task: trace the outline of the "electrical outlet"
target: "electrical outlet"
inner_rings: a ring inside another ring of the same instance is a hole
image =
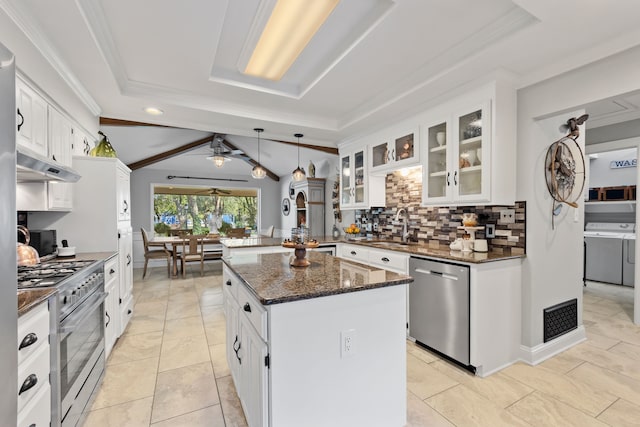
[[[485,226],[485,237],[488,239],[495,238],[495,229],[496,225],[492,223],[487,223]]]
[[[500,211],[500,223],[503,224],[510,224],[515,222],[515,210],[513,209],[506,209]]]
[[[341,358],[351,357],[355,355],[356,351],[356,329],[346,330],[341,332]]]

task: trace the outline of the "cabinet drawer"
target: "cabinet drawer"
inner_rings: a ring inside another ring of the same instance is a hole
[[[369,262],[370,264],[404,274],[407,274],[408,268],[408,256],[391,251],[371,249],[369,251]]]
[[[31,401],[18,413],[17,422],[17,427],[41,427],[39,426],[46,427],[50,425],[51,417],[51,389],[49,385],[47,385],[40,388]]]
[[[18,412],[22,409],[43,386],[48,386],[49,382],[50,362],[50,350],[48,345],[45,346],[41,345],[25,362],[18,366],[18,399]],[[23,387],[28,388],[20,394],[20,391]],[[30,388],[28,386],[32,384]]]
[[[223,263],[223,287],[237,302],[238,298],[238,290],[242,285],[239,280],[233,272]]]
[[[119,276],[119,267],[118,258],[119,257],[115,256],[105,262],[104,268],[105,284],[107,284],[111,281],[117,279]]]
[[[347,259],[355,261],[364,263],[368,263],[369,254],[369,250],[361,246],[353,245],[342,245],[341,250],[341,257]]]
[[[133,298],[130,293],[122,302],[119,307],[120,309],[120,335],[124,333],[129,322],[132,317],[133,313],[133,302],[134,304]]]
[[[242,286],[238,286],[238,301],[241,313],[245,315],[264,341],[267,341],[267,314],[265,309],[243,284]]]
[[[18,355],[18,364],[20,365],[28,357],[39,349],[43,345],[48,347],[49,327],[49,317],[48,304],[45,301],[18,319],[18,339],[17,343]]]

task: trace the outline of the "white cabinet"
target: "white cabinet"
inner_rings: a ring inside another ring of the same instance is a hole
[[[51,388],[49,379],[51,350],[49,343],[50,315],[47,302],[44,302],[18,318],[18,368],[18,426],[47,425],[51,422]]]
[[[372,266],[386,269],[401,274],[408,274],[408,266],[409,254],[397,252],[396,251],[373,248],[361,245],[347,244],[340,244],[338,250],[338,257],[358,262]]]
[[[88,156],[91,150],[95,145],[95,140],[87,135],[86,133],[76,126],[72,130],[73,137],[72,156]]]
[[[325,195],[325,179],[319,178],[308,178],[303,181],[293,183],[293,188],[295,192],[295,201],[296,227],[303,225],[309,229],[310,236],[315,237],[325,237],[325,205],[324,201]]]
[[[105,360],[109,357],[111,351],[120,333],[119,318],[119,306],[118,302],[119,294],[119,272],[118,257],[114,256],[106,261],[104,266],[105,290],[108,294],[104,304],[105,316],[104,320],[105,324]]]
[[[47,123],[47,102],[43,97],[18,78],[16,84],[17,128],[17,145],[31,150],[43,156],[48,156]]]
[[[454,114],[442,121],[438,121],[424,127],[423,134],[426,140],[426,157],[423,169],[423,204],[440,204],[444,202],[489,202],[491,185],[491,103],[488,102],[466,109]]]
[[[419,137],[419,133],[417,127],[414,129],[394,129],[386,132],[385,137],[380,137],[381,141],[378,143],[370,144],[369,157],[370,173],[389,172],[400,168],[417,166],[420,160]]]
[[[130,201],[130,170],[123,168],[117,168],[117,187],[116,189],[118,202],[118,217],[119,221],[130,221],[131,216]]]
[[[133,298],[132,294],[133,278],[132,238],[132,229],[129,225],[118,229],[119,241],[118,247],[120,276],[119,289],[119,312],[120,319],[119,324],[120,330],[120,334],[124,332],[133,312]]]
[[[371,176],[368,171],[366,158],[367,150],[366,145],[358,148],[349,150],[341,150],[340,157],[340,209],[358,209],[362,208],[366,209],[375,206],[385,206],[385,188],[383,176]]]
[[[248,292],[233,273],[224,265],[224,290],[225,310],[227,327],[226,334],[226,344],[227,360],[249,427],[268,425],[268,349],[266,331],[267,326],[266,311]]]

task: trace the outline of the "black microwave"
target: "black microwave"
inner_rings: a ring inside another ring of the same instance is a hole
[[[29,245],[36,249],[40,257],[50,255],[55,253],[57,248],[57,239],[56,230],[29,230],[30,236],[30,241]],[[19,241],[24,243],[24,237],[22,233],[18,233]]]

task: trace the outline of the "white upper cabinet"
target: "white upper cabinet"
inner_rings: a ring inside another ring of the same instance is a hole
[[[426,153],[423,171],[423,204],[440,204],[444,202],[490,202],[490,182],[491,112],[490,101],[483,104],[468,108],[423,127],[423,134],[426,141]]]
[[[419,133],[417,127],[414,129],[401,129],[385,132],[386,137],[380,137],[382,142],[370,144],[369,157],[370,173],[384,172],[389,172],[401,168],[414,166],[418,165],[420,160],[419,139]]]
[[[361,208],[365,209],[374,206],[385,206],[385,198],[384,177],[375,177],[370,175],[368,171],[367,160],[367,145],[347,150],[340,150],[340,205],[341,209],[357,209]]]
[[[89,156],[90,151],[95,145],[95,140],[90,137],[77,126],[72,129],[73,138],[72,151],[72,156]]]
[[[477,90],[467,96],[456,99],[430,112],[421,127],[421,136],[424,142],[422,146],[423,185],[422,205],[458,205],[482,203],[499,204],[513,204],[515,200],[515,189],[516,103],[515,90],[508,84],[496,81]]]
[[[29,149],[38,154],[44,156],[48,156],[47,123],[47,103],[44,98],[28,86],[21,79],[16,79],[17,133],[17,145]]]

